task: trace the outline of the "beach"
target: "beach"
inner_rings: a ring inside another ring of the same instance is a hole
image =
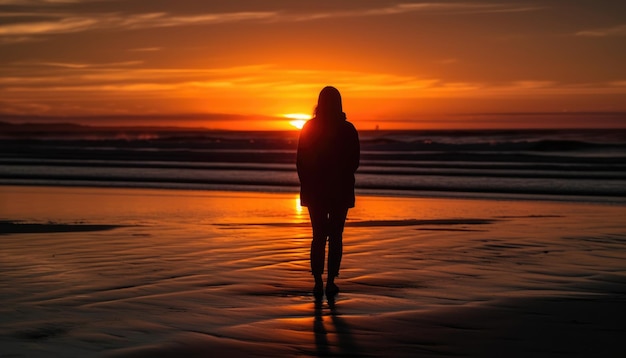
[[[67,357],[90,356],[113,357],[299,356],[432,357],[463,356],[490,357],[621,357],[625,356],[626,316],[626,208],[621,204],[562,201],[408,197],[358,194],[356,207],[350,210],[344,234],[344,256],[338,284],[341,291],[334,304],[316,303],[311,293],[313,284],[309,269],[310,230],[306,208],[300,207],[297,193],[267,192],[29,186],[0,186],[0,348],[0,357]]]

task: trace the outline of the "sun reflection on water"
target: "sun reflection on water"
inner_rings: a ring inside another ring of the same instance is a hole
[[[306,218],[305,211],[303,206],[301,206],[301,203],[299,194],[297,194],[294,199],[294,211],[296,219],[300,221],[304,221]]]

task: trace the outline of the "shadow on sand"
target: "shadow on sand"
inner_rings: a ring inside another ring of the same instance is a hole
[[[364,356],[359,348],[352,334],[350,326],[338,310],[335,299],[328,299],[328,304],[327,308],[330,312],[325,314],[325,307],[322,298],[315,300],[314,311],[314,320],[313,328],[316,347],[316,354],[318,357],[335,356]]]

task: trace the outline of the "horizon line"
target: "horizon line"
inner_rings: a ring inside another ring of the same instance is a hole
[[[11,126],[20,127],[13,131],[7,133],[28,133],[30,128],[23,128],[29,126],[41,128],[31,128],[35,131],[40,131],[45,128],[40,127],[70,126],[77,129],[106,131],[115,130],[140,131],[177,131],[182,132],[186,131],[199,132],[298,132],[298,129],[233,129],[211,128],[198,126],[194,127],[187,126],[165,125],[110,125],[88,124],[68,122],[31,122],[15,123],[4,121],[0,117],[0,126]],[[601,127],[596,128],[582,127],[512,127],[508,128],[498,127],[470,128],[408,128],[370,129],[359,129],[359,132],[393,132],[430,131],[543,131],[568,130],[572,131],[581,130],[626,130],[626,127],[617,127]],[[50,128],[52,133],[55,128]],[[56,130],[62,130],[60,127]]]
[[[112,113],[94,114],[28,114],[4,113],[0,112],[0,120],[15,119],[69,119],[115,119],[126,118],[149,119],[172,119],[176,118],[191,119],[214,120],[237,119],[248,120],[252,118],[265,119],[284,119],[283,115],[277,114],[273,115],[261,114],[221,113],[208,112],[168,113],[142,114],[116,114]],[[419,117],[467,116],[496,116],[500,115],[504,116],[527,115],[595,115],[618,116],[626,116],[626,110],[609,110],[605,111],[597,110],[591,110],[573,111],[562,110],[558,111],[516,111],[472,112],[428,113],[417,113],[413,115],[417,121]],[[408,117],[405,115],[397,115],[396,118],[388,118],[388,120],[399,120]]]

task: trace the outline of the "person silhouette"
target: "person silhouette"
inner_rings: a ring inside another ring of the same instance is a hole
[[[334,282],[339,273],[343,250],[342,236],[347,215],[349,208],[355,207],[355,173],[359,165],[360,155],[360,144],[357,130],[352,123],[348,122],[343,111],[341,95],[335,87],[327,86],[321,90],[313,118],[305,123],[299,136],[296,162],[298,175],[300,182],[300,197],[301,205],[308,208],[312,230],[312,237],[310,256],[311,271],[315,281],[313,292],[317,299],[324,295],[322,275],[324,271],[324,264],[326,245],[328,240],[328,266],[326,292],[327,298],[333,298],[340,290]]]

